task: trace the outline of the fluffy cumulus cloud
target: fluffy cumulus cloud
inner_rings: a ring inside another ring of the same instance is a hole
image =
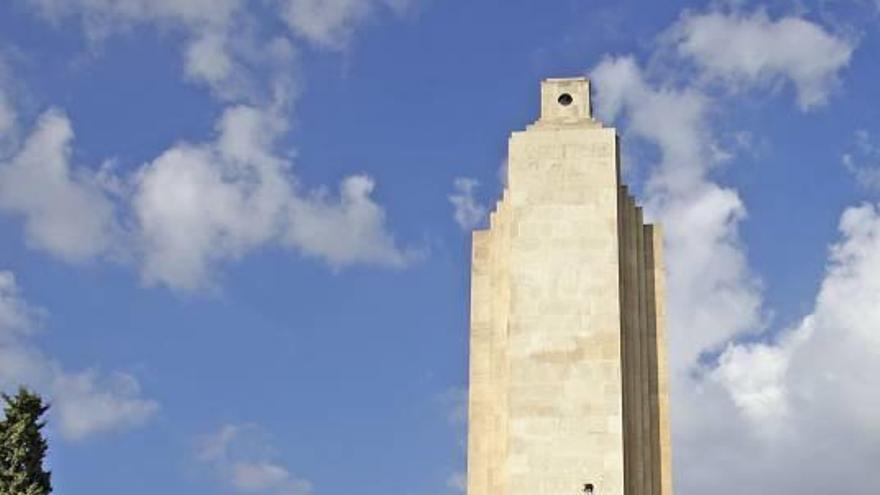
[[[820,25],[800,17],[785,17],[773,20],[763,10],[750,14],[712,12],[699,15],[685,15],[672,31],[678,52],[683,56],[692,59],[700,68],[705,76],[722,79],[734,85],[772,84],[781,80],[790,81],[796,89],[798,105],[805,110],[825,102],[837,83],[839,71],[848,65],[854,48],[852,42],[831,33]]]
[[[453,184],[454,188],[454,192],[447,197],[454,208],[453,215],[456,222],[463,230],[472,230],[481,224],[487,215],[487,207],[476,200],[475,195],[475,190],[479,184],[475,179],[459,177],[455,179]]]
[[[712,377],[727,388],[734,403],[747,417],[758,423],[768,420],[774,420],[787,414],[789,406],[787,392],[782,384],[788,365],[789,355],[786,351],[788,346],[773,346],[762,343],[750,344],[730,345],[719,358],[718,366],[712,373]]]
[[[876,303],[880,288],[880,210],[877,205],[865,204],[847,209],[840,220],[840,240],[832,246],[826,272],[813,309],[799,324],[767,342],[731,343],[709,374],[709,382],[694,400],[711,399],[711,410],[731,422],[703,421],[698,435],[687,434],[685,448],[711,453],[707,456],[684,454],[690,465],[681,477],[689,493],[700,493],[710,490],[717,493],[718,480],[737,479],[738,491],[785,493],[836,491],[868,495],[880,480],[871,460],[880,453],[880,428],[876,420],[880,411],[880,396],[874,393],[880,383],[880,312]],[[765,472],[764,467],[773,466],[772,472]],[[690,476],[691,469],[700,475]]]
[[[32,132],[18,151],[8,162],[0,162],[0,209],[22,215],[28,245],[53,253],[66,260],[79,261],[95,257],[107,251],[114,242],[115,222],[112,203],[104,195],[94,177],[72,166],[70,148],[73,132],[67,117],[58,110],[50,110],[41,116]]]
[[[291,186],[286,179],[287,163],[270,154],[271,141],[284,126],[269,112],[263,112],[251,107],[240,106],[228,109],[217,124],[217,140],[198,144],[181,143],[167,150],[140,170],[136,176],[133,208],[140,228],[138,233],[143,251],[143,272],[147,282],[162,282],[175,287],[193,289],[210,279],[210,266],[213,261],[236,258],[277,236],[283,226],[285,206],[291,195]]]
[[[765,13],[715,12],[685,15],[661,38],[661,50],[675,68],[696,67],[692,78],[683,80],[655,68],[645,69],[632,57],[607,57],[590,71],[598,90],[597,107],[602,119],[620,124],[626,142],[645,142],[659,150],[659,161],[651,166],[645,186],[647,212],[665,225],[672,384],[676,480],[679,493],[786,493],[834,491],[858,494],[870,494],[878,480],[869,460],[877,457],[880,434],[876,421],[879,398],[875,400],[880,352],[876,303],[880,244],[877,206],[865,205],[848,209],[841,218],[841,239],[831,249],[827,272],[812,312],[792,329],[767,330],[760,282],[750,268],[737,230],[748,212],[737,190],[720,184],[712,172],[733,155],[718,145],[716,116],[725,103],[749,89],[772,89],[781,81],[790,82],[797,91],[795,104],[802,110],[825,103],[855,47],[817,24],[798,17],[769,18]],[[864,141],[855,150],[862,155],[870,151]]]
[[[385,211],[370,198],[375,185],[374,181],[366,175],[356,175],[345,178],[340,185],[338,199],[320,189],[305,196],[292,198],[288,211],[290,221],[284,237],[285,243],[299,248],[304,254],[324,258],[332,266],[338,268],[358,262],[379,264],[394,267],[402,267],[419,256],[416,250],[401,250],[396,247],[393,239],[384,228]]]
[[[217,126],[217,139],[199,144],[180,144],[166,151],[139,171],[135,179],[133,206],[139,228],[138,234],[143,251],[143,273],[146,280],[185,290],[198,289],[213,282],[212,269],[215,262],[235,259],[260,246],[275,243],[324,260],[335,269],[358,262],[401,267],[412,259],[412,253],[399,248],[386,230],[384,210],[370,198],[374,185],[369,177],[358,175],[343,179],[338,198],[322,190],[301,191],[292,175],[290,162],[273,152],[274,139],[284,130],[283,120],[272,111],[239,105],[226,111]]]
[[[100,375],[93,369],[76,373],[57,373],[51,384],[53,402],[62,433],[68,438],[81,439],[98,433],[137,427],[147,422],[158,410],[158,404],[154,401],[142,398],[139,382],[131,375],[118,372],[104,376]]]
[[[103,375],[94,370],[70,372],[54,359],[46,355],[31,342],[30,337],[39,330],[46,315],[44,311],[30,305],[24,300],[14,275],[8,271],[0,271],[0,388],[6,390],[24,384],[38,389],[47,394],[52,404],[51,412],[57,419],[56,425],[63,436],[71,440],[80,440],[93,435],[138,426],[150,419],[158,411],[158,404],[154,401],[143,398],[137,380],[130,375],[119,372]]]
[[[312,485],[308,480],[295,476],[283,465],[274,460],[274,454],[267,434],[255,425],[248,424],[240,425],[223,425],[219,430],[200,439],[196,453],[196,460],[199,464],[208,468],[219,481],[236,492],[281,495],[307,495],[312,491]]]

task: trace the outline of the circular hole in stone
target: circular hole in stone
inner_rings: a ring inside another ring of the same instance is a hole
[[[564,93],[559,96],[557,100],[559,104],[563,106],[567,106],[571,104],[573,101],[573,97],[568,93]]]

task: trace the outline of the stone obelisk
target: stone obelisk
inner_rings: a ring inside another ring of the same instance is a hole
[[[590,84],[585,77],[542,81],[540,118],[525,130],[512,133],[509,142],[507,185],[491,216],[489,229],[474,231],[472,256],[467,495],[672,495],[665,333],[664,276],[660,228],[643,222],[642,211],[621,181],[617,132],[592,118]]]

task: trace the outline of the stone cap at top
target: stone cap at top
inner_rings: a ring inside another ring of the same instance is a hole
[[[592,118],[590,95],[590,82],[585,76],[575,78],[552,78],[543,80],[541,84],[541,116],[538,124],[574,124],[595,123]]]

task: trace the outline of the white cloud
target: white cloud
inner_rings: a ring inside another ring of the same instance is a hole
[[[400,250],[385,228],[385,213],[381,206],[375,203],[370,196],[375,186],[374,180],[364,175],[348,176],[342,181],[338,200],[330,198],[322,188],[307,195],[291,198],[287,230],[284,238],[286,243],[298,248],[306,255],[322,257],[333,267],[338,268],[357,263],[369,263],[394,267],[403,267],[420,256],[419,252],[412,250]]]
[[[475,199],[474,192],[479,184],[475,179],[459,177],[454,180],[454,192],[448,196],[449,201],[451,202],[454,208],[454,218],[457,224],[464,230],[472,230],[481,224],[484,220],[487,214],[487,207],[481,204]]]
[[[694,60],[706,76],[720,79],[734,85],[773,84],[780,80],[787,80],[794,84],[800,109],[806,110],[826,102],[829,94],[837,84],[840,71],[848,65],[854,48],[853,42],[832,34],[821,26],[800,17],[785,17],[773,20],[763,11],[757,11],[749,15],[738,13],[727,14],[716,11],[698,15],[685,15],[671,31],[680,55]]]
[[[721,489],[728,480],[740,482],[736,492],[755,491],[782,493],[835,490],[856,495],[870,494],[880,479],[871,460],[877,455],[880,442],[880,396],[873,392],[880,386],[880,313],[877,302],[880,291],[880,212],[876,205],[866,204],[846,209],[840,220],[841,239],[832,247],[826,273],[812,311],[799,324],[771,342],[731,344],[711,372],[712,382],[703,382],[703,399],[716,383],[732,400],[726,404],[721,397],[694,405],[706,409],[701,431],[685,431],[688,449],[694,449],[693,454],[685,453],[689,466],[680,477],[690,493],[735,493]],[[696,452],[710,452],[724,445],[728,459],[723,465],[716,454],[704,458]],[[763,468],[768,465],[774,466],[772,477]],[[714,421],[708,415],[718,415]]]
[[[142,398],[139,385],[135,378],[127,374],[118,372],[103,376],[92,370],[77,372],[66,371],[57,361],[47,356],[29,341],[29,337],[38,329],[45,312],[30,305],[23,299],[13,273],[0,270],[0,388],[7,389],[21,385],[33,387],[47,394],[52,405],[51,412],[61,434],[69,440],[79,440],[99,434],[140,426],[152,417],[158,410],[158,404],[154,401]]]
[[[179,144],[164,152],[141,170],[136,176],[133,206],[138,221],[140,241],[144,254],[143,274],[148,282],[163,282],[173,287],[192,290],[212,280],[211,262],[239,258],[247,251],[271,240],[278,235],[285,206],[292,192],[284,175],[286,164],[270,155],[267,150],[280,124],[273,116],[250,107],[241,106],[227,109],[218,125],[217,141],[197,145]]]
[[[412,254],[399,248],[385,228],[385,211],[369,198],[375,183],[367,176],[352,176],[343,180],[339,200],[333,200],[321,189],[307,193],[298,192],[289,161],[272,153],[275,139],[284,129],[283,120],[272,112],[244,106],[227,109],[219,122],[217,140],[196,145],[180,144],[165,152],[141,170],[137,176],[133,203],[138,222],[144,260],[142,271],[147,282],[165,284],[175,289],[192,290],[212,285],[215,263],[227,260],[234,260],[261,246],[278,243],[322,259],[336,269],[358,262],[402,267],[414,258]]]
[[[226,48],[228,41],[223,33],[213,32],[204,32],[186,47],[184,58],[186,74],[194,79],[217,82],[230,78],[234,68],[234,63]]]
[[[73,168],[70,162],[71,155],[70,148],[73,132],[67,117],[58,110],[49,110],[40,117],[34,130],[17,153],[7,162],[0,161],[0,209],[23,216],[27,242],[30,246],[50,252],[68,261],[81,261],[101,255],[109,250],[117,234],[113,206],[89,175]]]
[[[786,415],[789,411],[788,398],[783,382],[787,369],[789,357],[783,348],[759,343],[749,344],[730,345],[720,357],[717,368],[712,371],[713,378],[719,381],[729,391],[736,406],[757,423]]]
[[[258,493],[278,495],[307,495],[312,491],[312,485],[308,480],[295,476],[284,466],[273,459],[274,455],[267,435],[255,425],[225,425],[217,431],[202,438],[199,443],[196,454],[196,460],[210,469],[218,479],[238,493]]]
[[[52,371],[39,351],[27,345],[28,341],[40,328],[45,316],[45,312],[28,304],[23,298],[15,277],[12,272],[0,270],[0,388],[6,388],[30,381],[45,383],[50,377]]]
[[[106,376],[100,376],[93,369],[77,373],[61,373],[56,376],[52,386],[54,412],[60,421],[60,430],[65,437],[72,439],[81,439],[98,433],[138,427],[147,422],[158,410],[158,404],[154,401],[141,398],[140,386],[136,379],[128,374],[116,372]]]
[[[410,2],[406,0],[279,0],[282,17],[293,32],[312,43],[327,48],[338,49],[344,47],[349,41],[353,31],[373,10],[382,7],[390,8],[398,13],[403,11]]]
[[[43,312],[27,304],[21,296],[19,288],[13,273],[0,270],[0,343],[9,342],[30,334],[39,326],[40,321],[43,317]]]
[[[880,145],[876,144],[870,134],[864,130],[859,130],[855,132],[853,148],[842,155],[841,161],[847,171],[853,175],[859,185],[867,189],[876,190],[880,190]]]
[[[370,7],[370,2],[365,0],[287,0],[282,2],[282,12],[284,20],[293,31],[304,38],[314,43],[328,47],[337,48],[345,44],[348,40],[351,34],[352,25],[366,15]]]

